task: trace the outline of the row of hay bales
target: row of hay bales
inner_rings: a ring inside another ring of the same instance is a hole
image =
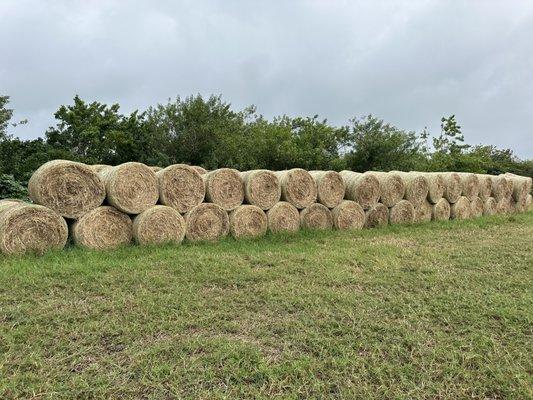
[[[139,244],[191,241],[213,241],[229,234],[236,238],[261,236],[268,232],[296,231],[300,229],[357,229],[394,224],[407,224],[434,220],[463,219],[500,213],[522,212],[531,209],[531,178],[508,174],[495,176],[467,173],[378,172],[326,171],[307,171],[299,168],[283,171],[256,170],[243,172],[227,168],[210,171],[182,164],[168,166],[164,169],[131,162],[112,167],[105,165],[90,165],[64,160],[55,160],[42,165],[29,180],[28,189],[32,204],[6,199],[0,201],[0,250],[4,253],[40,252],[53,248],[64,248],[69,237],[75,245],[93,249],[108,249],[135,242]]]

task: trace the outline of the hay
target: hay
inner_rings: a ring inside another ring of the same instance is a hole
[[[71,235],[75,244],[82,247],[100,250],[114,248],[131,243],[132,238],[132,222],[129,216],[110,206],[101,206],[87,213],[74,223],[71,228]]]
[[[293,232],[298,231],[300,224],[300,216],[297,208],[293,205],[287,202],[282,201],[277,203],[269,210],[267,212],[268,227],[270,231],[274,233],[281,232]]]
[[[377,204],[380,196],[380,186],[379,181],[375,176],[370,173],[363,173],[363,174],[350,171],[341,171],[340,174],[345,184],[346,189],[345,194],[345,198],[356,202],[365,210],[372,208]]]
[[[512,211],[516,213],[522,213],[527,211],[527,195],[523,197],[518,201],[514,200],[514,198],[511,198],[511,203],[513,208]]]
[[[430,202],[425,199],[421,204],[414,208],[415,213],[414,214],[414,222],[419,223],[428,222],[432,220],[433,206]]]
[[[219,205],[226,211],[230,211],[241,205],[244,199],[244,183],[238,171],[234,169],[226,168],[222,168],[206,173],[208,174],[201,175],[204,180],[206,188],[206,201]]]
[[[365,213],[361,205],[353,201],[349,200],[343,200],[339,205],[331,210],[333,219],[333,225],[335,229],[340,230],[349,230],[360,229],[364,226],[365,220]]]
[[[479,191],[478,195],[481,200],[484,201],[488,199],[491,196],[492,192],[492,179],[490,175],[484,174],[478,174],[477,176],[479,184]]]
[[[191,166],[191,168],[192,168],[201,175],[208,173],[209,172],[205,169],[199,166]]]
[[[105,196],[105,189],[104,184],[98,175],[92,168],[84,164],[65,160],[56,160],[45,163],[37,169],[30,179],[28,185],[29,195],[33,202],[49,208],[66,218],[77,218],[89,211],[99,206],[103,203]]]
[[[333,217],[331,211],[324,205],[320,203],[315,203],[300,211],[300,224],[303,229],[310,229],[323,230],[332,229],[333,225]]]
[[[109,165],[101,164],[97,164],[93,165],[90,165],[90,167],[94,172],[99,173],[103,171],[109,170],[114,167]]]
[[[393,225],[398,224],[411,224],[414,222],[415,212],[412,203],[407,200],[401,200],[389,209],[389,224]]]
[[[471,213],[470,200],[465,196],[460,196],[458,200],[455,203],[451,204],[450,211],[450,219],[457,219],[462,220],[470,218]]]
[[[249,204],[257,206],[263,210],[267,210],[274,206],[280,199],[281,195],[281,188],[277,175],[271,171],[265,170],[250,170],[252,171],[241,172],[241,176],[244,182],[245,190],[245,201]]]
[[[488,197],[483,203],[483,214],[484,216],[488,216],[493,215],[497,213],[497,204],[496,200],[492,197]]]
[[[502,175],[496,176],[490,175],[492,186],[491,196],[498,202],[506,198],[511,196],[512,187],[510,188],[507,178]]]
[[[388,207],[392,207],[404,198],[405,192],[405,187],[404,183],[402,179],[399,175],[394,173],[378,172],[372,172],[369,174],[376,176],[379,182],[380,190],[380,202]]]
[[[144,211],[133,219],[133,237],[137,243],[141,245],[171,243],[181,243],[184,237],[186,228],[185,221],[179,212],[174,208],[163,205],[156,205]]]
[[[514,184],[511,178],[511,177],[508,176],[504,174],[500,174],[499,177],[503,179],[504,179],[506,185],[505,187],[504,198],[511,198],[513,195],[514,188]]]
[[[533,198],[531,194],[527,194],[529,195],[526,198],[526,210],[529,211],[533,211]]]
[[[159,189],[155,172],[149,167],[144,164],[135,162],[129,162],[114,167],[110,170],[106,172],[99,172],[104,181],[107,193],[107,200],[108,204],[125,213],[130,214],[138,214],[151,207],[156,204],[159,197]]]
[[[529,178],[509,173],[506,173],[505,176],[508,180],[509,178],[512,183],[512,196],[515,201],[519,203],[523,203],[529,193],[531,189],[531,178]]]
[[[500,199],[502,200],[497,201],[496,210],[497,214],[502,214],[502,215],[511,213],[512,209],[511,197],[507,197],[505,198]]]
[[[35,253],[40,254],[52,249],[62,249],[66,244],[68,237],[68,228],[64,218],[52,210],[41,205],[29,204],[18,201],[9,200],[0,201],[0,252],[7,254]]]
[[[280,171],[275,172],[280,182],[281,188],[281,200],[285,201],[290,203],[300,210],[314,203],[317,198],[317,187],[315,182],[309,172],[299,168],[295,168],[290,170]]]
[[[470,203],[471,218],[475,218],[480,217],[483,215],[484,208],[484,204],[483,199],[482,201],[480,197],[475,197]]]
[[[452,172],[448,172],[442,174],[445,180],[445,189],[443,197],[451,204],[456,203],[461,196],[462,188],[461,178],[458,173]]]
[[[442,198],[436,203],[432,206],[432,218],[430,218],[434,221],[446,221],[450,219],[451,210],[450,203],[444,198]]]
[[[377,204],[365,212],[365,220],[364,227],[369,228],[375,228],[384,226],[388,225],[389,211],[387,207],[381,203],[377,203]]]
[[[440,173],[417,173],[425,177],[428,184],[428,191],[427,200],[432,204],[436,204],[444,195],[446,188],[446,181],[444,176]]]
[[[160,203],[173,208],[182,213],[188,212],[194,207],[201,203],[204,199],[205,193],[205,188],[204,181],[199,173],[190,166],[183,164],[174,164],[156,173],[159,190],[159,197]]]
[[[427,198],[429,190],[429,184],[427,180],[424,175],[419,174],[415,172],[411,172],[393,171],[393,173],[399,175],[403,181],[405,189],[404,199],[410,201],[415,208],[423,204],[423,203]]]
[[[343,179],[339,173],[334,171],[309,171],[314,180],[317,187],[317,201],[329,208],[333,208],[340,204],[340,202],[344,199],[345,193],[345,185]]]
[[[478,197],[479,189],[479,184],[478,179],[476,175],[472,173],[458,173],[461,181],[461,195],[468,198],[471,201]]]
[[[162,170],[164,168],[157,166],[150,166],[149,168],[156,173]]]
[[[237,239],[242,238],[248,238],[261,236],[265,235],[268,227],[268,223],[266,214],[260,207],[253,205],[241,205],[229,213],[230,232],[233,237]]]
[[[229,220],[228,213],[219,205],[212,203],[202,203],[195,207],[184,215],[186,223],[186,238],[191,241],[214,241],[227,235],[229,231]]]

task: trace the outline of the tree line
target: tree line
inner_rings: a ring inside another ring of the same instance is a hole
[[[432,138],[426,130],[419,133],[398,128],[372,115],[351,119],[346,126],[335,126],[318,117],[291,117],[284,115],[268,120],[253,105],[237,111],[220,96],[213,95],[208,98],[197,95],[184,98],[179,97],[141,111],[123,114],[118,104],[109,105],[98,102],[86,102],[78,96],[74,97],[73,104],[60,106],[54,115],[56,122],[39,139],[25,140],[8,134],[9,127],[28,121],[12,122],[13,110],[9,108],[9,96],[0,96],[0,197],[24,197],[26,183],[33,171],[46,161],[61,158],[95,164],[115,165],[130,161],[137,161],[156,166],[185,163],[210,169],[229,167],[245,170],[262,168],[276,170],[298,167],[310,170],[322,169],[363,171],[377,170],[459,171],[496,174],[507,172],[533,177],[533,160],[519,160],[510,149],[500,149],[490,145],[468,145],[454,115],[442,117],[440,134]]]

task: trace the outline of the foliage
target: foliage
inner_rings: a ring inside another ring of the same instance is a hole
[[[2,174],[0,176],[0,199],[10,198],[17,199],[22,199],[27,200],[28,195],[26,187],[15,179],[12,175]]]

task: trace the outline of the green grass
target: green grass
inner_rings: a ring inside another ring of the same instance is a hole
[[[153,247],[130,247],[108,252],[92,252],[74,249],[38,257],[0,258],[0,398],[79,399],[264,398],[377,398],[434,398],[524,399],[532,397],[533,255],[533,213],[511,216],[353,232],[303,232],[293,236],[271,236],[255,241],[236,242],[229,239],[217,244]]]

